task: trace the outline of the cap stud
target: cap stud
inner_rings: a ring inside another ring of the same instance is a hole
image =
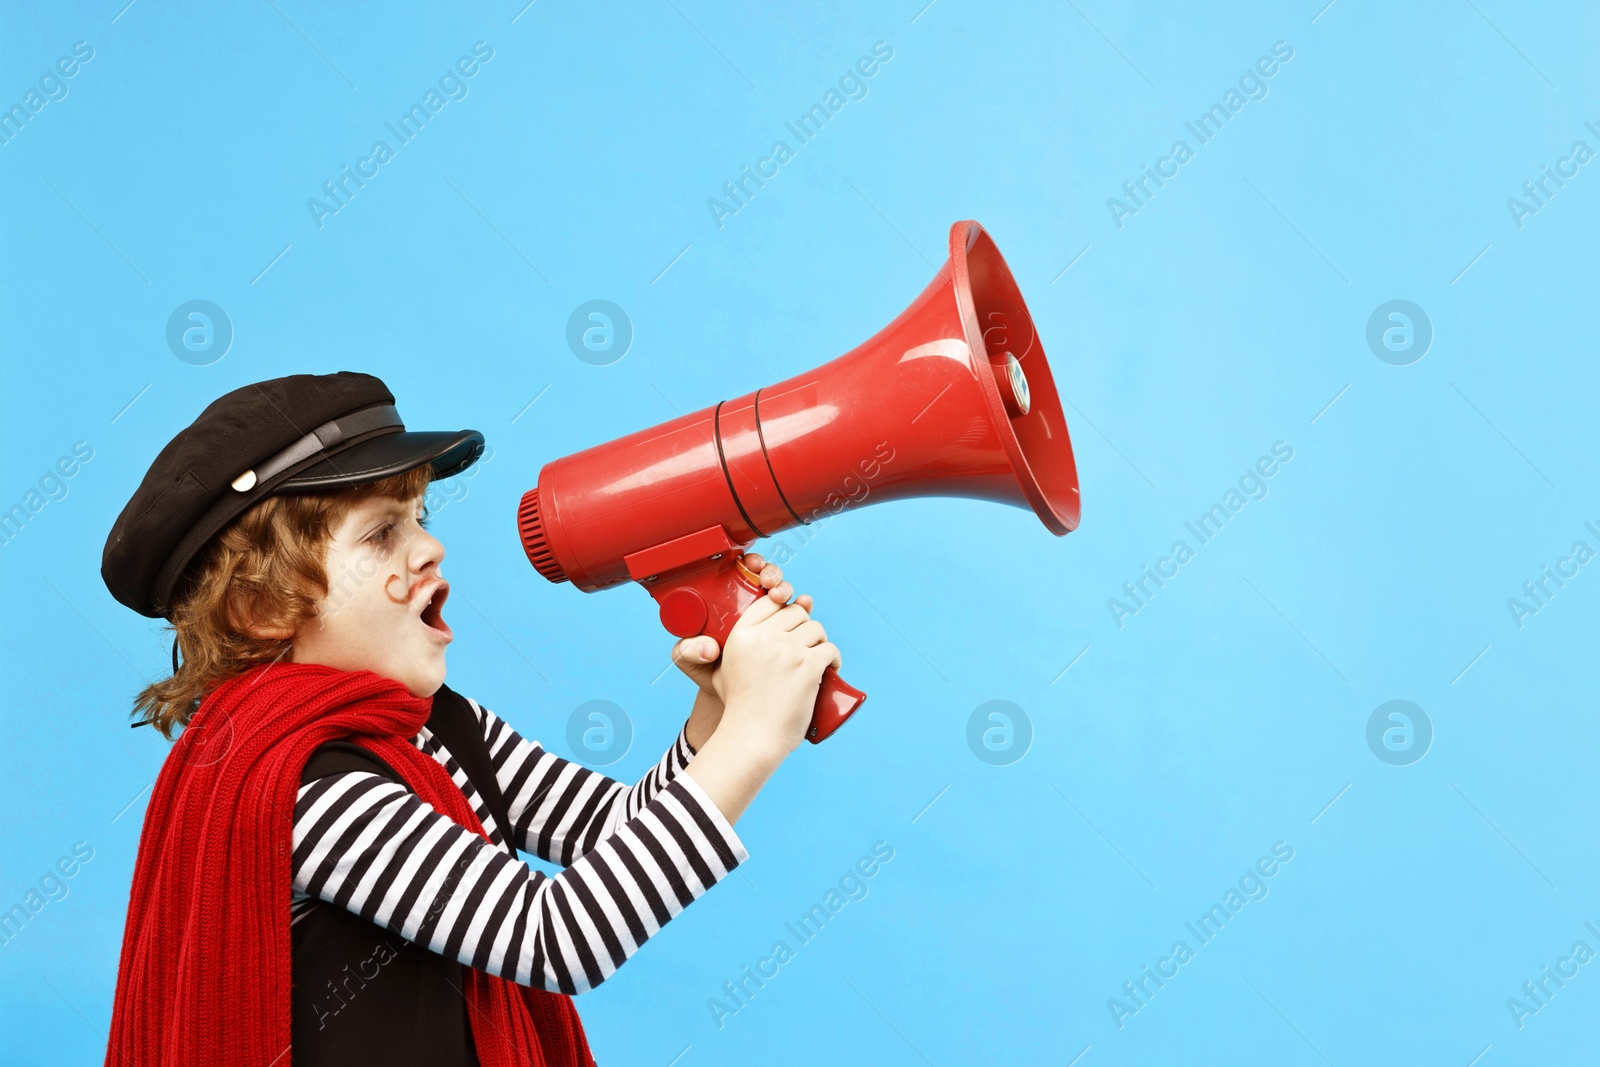
[[[247,492],[255,486],[257,480],[257,476],[255,470],[251,469],[240,475],[231,482],[232,488],[240,492]]]

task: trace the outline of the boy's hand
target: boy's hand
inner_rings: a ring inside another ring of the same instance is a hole
[[[758,554],[746,554],[742,563],[757,574],[768,593],[752,602],[735,622],[722,649],[709,637],[686,638],[674,648],[674,660],[701,688],[686,729],[696,754],[683,773],[695,779],[730,823],[736,822],[767,779],[803,739],[812,714],[821,677],[827,667],[840,665],[839,650],[827,640],[821,625],[809,617],[813,598],[803,595],[788,603],[793,591],[776,565],[767,564]],[[706,722],[714,715],[717,721],[707,729]]]
[[[703,697],[697,701],[696,708],[706,703],[712,704],[710,710],[720,719],[722,700],[714,686],[712,679],[718,666],[717,661],[722,651],[715,639],[708,636],[698,636],[681,640],[672,649],[672,660],[699,688]],[[783,580],[781,568],[776,563],[767,563],[759,553],[748,553],[741,560],[749,570],[758,574],[761,585],[768,591],[767,597],[780,607],[787,604],[793,593],[792,587]],[[802,595],[795,600],[808,613],[814,603],[809,595]],[[714,730],[716,723],[710,722],[709,726]]]
[[[712,684],[726,707],[716,736],[727,735],[752,754],[765,752],[780,761],[800,744],[811,719],[822,674],[828,666],[840,667],[840,651],[829,641],[821,624],[810,617],[811,597],[805,596],[786,604],[786,581],[747,607],[729,633],[720,665],[712,674]]]

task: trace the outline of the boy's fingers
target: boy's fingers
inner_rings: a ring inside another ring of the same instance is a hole
[[[746,607],[734,624],[735,628],[760,624],[776,615],[784,604],[771,595],[759,597]]]
[[[714,661],[720,653],[720,648],[714,638],[702,635],[681,640],[672,649],[672,659],[681,666],[705,664]]]
[[[813,598],[808,594],[802,594],[794,598],[794,602],[802,607],[809,613],[813,610]]]
[[[816,658],[813,662],[821,662],[825,668],[830,665],[837,670],[842,668],[842,658],[837,646],[828,641],[807,650],[809,655]]]
[[[795,628],[793,632],[804,641],[809,648],[825,643],[827,639],[825,630],[821,623],[812,618]]]
[[[782,569],[776,563],[769,563],[759,571],[759,578],[762,585],[768,588],[776,587],[783,579]]]
[[[773,617],[773,624],[786,631],[794,630],[802,624],[809,620],[809,614],[806,609],[796,604],[790,604],[776,611]]]
[[[758,553],[752,552],[746,554],[742,557],[741,561],[746,568],[755,573],[760,574],[764,569],[767,564],[763,556]]]

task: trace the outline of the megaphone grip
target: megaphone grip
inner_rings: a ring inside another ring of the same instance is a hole
[[[742,564],[744,546],[733,541],[722,527],[710,527],[677,540],[632,554],[627,559],[628,570],[658,604],[662,626],[678,637],[708,634],[723,644],[740,614],[765,592],[757,575]],[[823,673],[806,738],[816,744],[832,735],[866,698],[866,694],[843,680],[831,666]]]
[[[866,694],[843,680],[838,671],[830,666],[823,674],[806,739],[814,744],[819,743],[834,733],[857,709],[866,700]]]

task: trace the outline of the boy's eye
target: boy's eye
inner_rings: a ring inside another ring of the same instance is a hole
[[[377,531],[371,535],[370,540],[374,543],[380,545],[386,543],[394,527],[394,523],[386,523]]]

